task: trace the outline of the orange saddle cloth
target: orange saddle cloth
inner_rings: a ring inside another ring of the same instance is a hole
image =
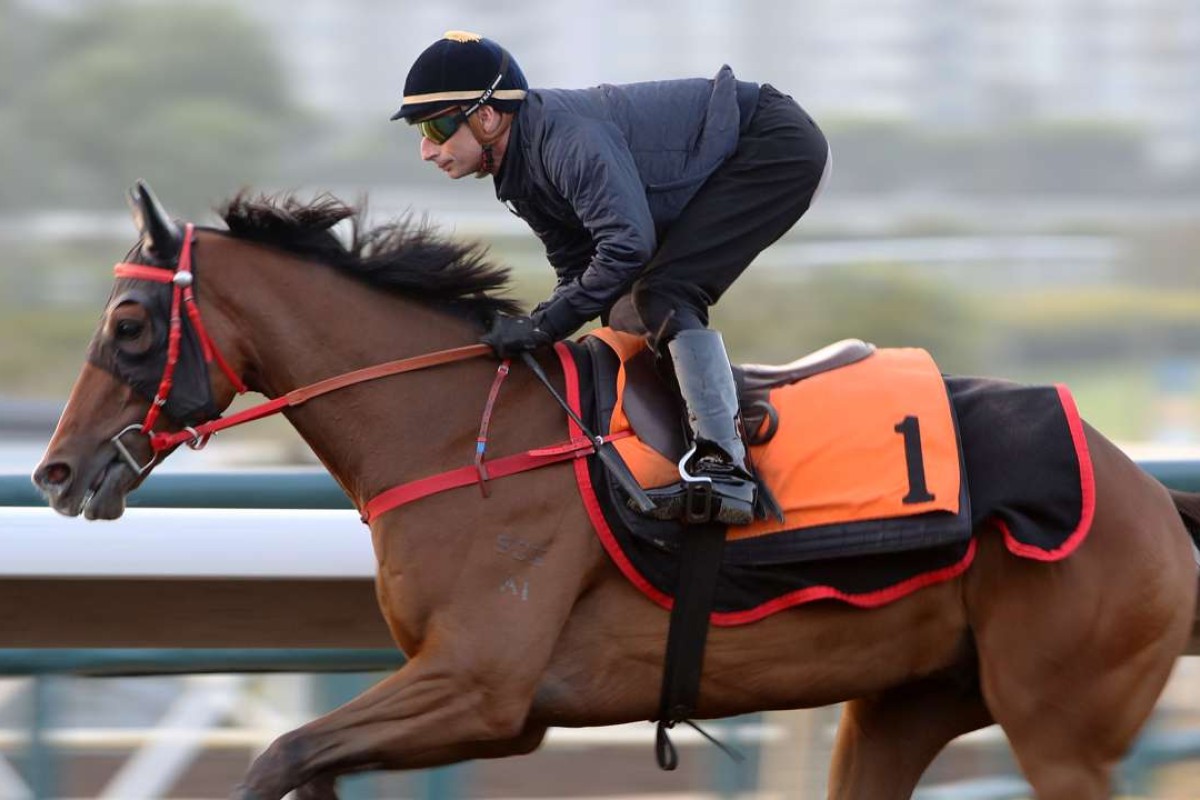
[[[762,444],[751,447],[752,464],[784,510],[784,520],[771,519],[728,530],[729,541],[749,540],[784,531],[855,527],[854,523],[930,516],[961,520],[961,539],[969,535],[967,498],[954,411],[941,374],[930,355],[922,349],[881,349],[858,361],[743,397],[743,407],[766,400],[773,412],[751,436],[763,436],[769,426],[774,434]],[[646,372],[628,369],[630,359],[646,354],[642,338],[602,328],[592,334],[610,347],[619,360],[615,383],[616,398],[609,419],[597,421],[611,433],[632,430],[635,435],[613,442],[643,488],[663,487],[680,481],[676,453],[664,453],[642,440],[626,412],[625,393],[649,390],[643,386],[631,386],[630,376]]]
[[[990,525],[999,531],[1015,556],[1049,562],[1067,558],[1087,537],[1094,509],[1094,489],[1083,424],[1066,386],[1028,386],[990,379],[943,376],[925,351],[880,349],[864,356],[862,349],[843,365],[789,382],[776,380],[769,369],[735,366],[743,409],[752,418],[769,401],[772,413],[751,426],[766,442],[751,449],[757,467],[785,510],[785,519],[728,529],[711,620],[716,625],[743,625],[805,602],[827,600],[874,608],[960,575],[970,566],[976,549],[971,530]],[[632,430],[636,434],[614,442],[643,485],[652,488],[677,481],[676,464],[685,451],[678,399],[667,393],[641,340],[603,330],[580,341],[555,345],[564,372],[568,401],[595,434]],[[600,459],[577,459],[573,465],[581,498],[598,537],[615,565],[640,592],[668,609],[678,580],[682,539],[693,533],[676,521],[655,520],[636,513]]]

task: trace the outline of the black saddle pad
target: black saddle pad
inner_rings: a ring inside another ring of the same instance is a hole
[[[1049,560],[1067,557],[1087,535],[1093,501],[1090,466],[1079,417],[1064,387],[1030,387],[989,379],[949,377],[945,382],[959,425],[971,528],[991,522],[1003,532],[1010,551],[1025,557]],[[930,546],[898,552],[813,559],[811,552],[798,560],[785,532],[775,540],[728,541],[718,582],[712,622],[718,625],[745,624],[801,603],[827,598],[862,607],[874,607],[891,602],[923,587],[954,578],[969,567],[975,551],[973,538],[944,542],[932,536]],[[669,608],[678,570],[681,537],[687,533],[678,523],[650,520],[629,509],[619,488],[596,459],[589,459],[586,469],[577,470],[581,490],[602,544],[626,577],[655,602]],[[561,350],[575,361],[579,409],[585,421],[599,434],[610,410],[615,367],[600,348],[590,348],[584,341]]]

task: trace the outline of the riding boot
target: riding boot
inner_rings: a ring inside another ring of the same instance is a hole
[[[727,524],[748,524],[754,520],[757,487],[747,460],[747,453],[742,434],[738,396],[731,368],[720,332],[706,329],[690,329],[681,332],[667,345],[686,410],[688,427],[694,444],[680,464],[680,473],[688,489],[683,518],[691,524],[714,520]]]

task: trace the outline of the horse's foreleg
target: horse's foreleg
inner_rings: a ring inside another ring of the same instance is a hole
[[[253,763],[235,797],[259,800],[278,800],[291,790],[317,779],[325,781],[345,773],[381,769],[409,769],[439,766],[469,759],[525,753],[537,747],[544,730],[536,728],[535,699],[568,617],[586,582],[589,568],[602,554],[588,537],[530,539],[515,554],[508,534],[500,542],[474,529],[456,541],[424,536],[376,536],[382,566],[378,583],[381,604],[398,640],[412,656],[404,667],[336,710],[280,737]],[[319,781],[306,791],[315,797],[331,795]],[[422,572],[401,569],[393,564],[426,564]],[[457,546],[458,557],[446,557]]]
[[[292,795],[293,800],[340,800],[336,791],[336,776],[331,774],[315,777],[295,790]]]
[[[949,741],[960,735],[989,725],[992,721],[975,680],[960,681],[940,677],[900,687],[873,696],[849,701],[844,708],[830,770],[829,797],[844,800],[855,798],[874,800],[909,798],[926,768]]]
[[[306,790],[312,797],[333,796],[330,781],[339,774],[378,769],[417,769],[439,766],[469,759],[513,755],[531,751],[539,744],[545,729],[528,729],[525,723],[531,691],[527,693],[512,685],[511,693],[501,682],[471,677],[472,672],[448,670],[442,665],[431,666],[416,660],[335,711],[278,738],[254,763],[233,796],[241,800],[277,800],[298,786],[313,783]]]
[[[497,758],[526,754],[538,749],[547,731],[544,726],[530,725],[516,738],[500,742],[482,742],[465,745],[461,744],[439,751],[433,751],[423,754],[425,763],[416,765],[407,761],[391,761],[384,759],[372,766],[373,770],[399,770],[415,767],[428,767],[455,763],[466,760]],[[336,786],[337,772],[327,772],[312,779],[300,786],[292,794],[293,800],[338,800]]]

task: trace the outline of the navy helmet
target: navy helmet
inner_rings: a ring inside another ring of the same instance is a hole
[[[468,117],[483,105],[490,105],[502,112],[513,112],[518,108],[528,89],[527,81],[518,64],[502,46],[477,34],[459,31],[447,31],[442,38],[423,51],[410,70],[406,79],[402,106],[390,119],[404,119],[412,124],[454,106],[465,106]]]

